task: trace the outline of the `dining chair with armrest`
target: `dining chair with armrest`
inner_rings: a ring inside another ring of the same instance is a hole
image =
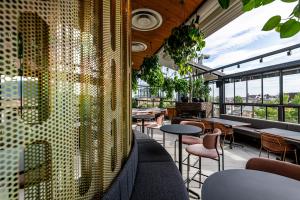
[[[287,177],[300,181],[300,166],[295,164],[290,163],[281,161],[268,159],[264,158],[252,158],[246,163],[246,167],[244,168],[248,169],[262,171],[271,173]]]

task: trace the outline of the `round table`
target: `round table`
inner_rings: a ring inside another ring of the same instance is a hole
[[[186,135],[195,136],[200,135],[198,134],[202,132],[202,129],[198,127],[190,125],[172,124],[170,125],[165,125],[160,128],[160,130],[167,133],[172,134],[178,135],[179,141],[179,147],[178,151],[179,159],[179,170],[181,174],[182,172],[182,135]]]
[[[204,183],[202,190],[202,200],[268,200],[300,200],[300,181],[281,176],[275,174],[252,170],[235,169],[233,170],[227,170],[216,173],[208,177]]]
[[[155,116],[153,115],[135,115],[131,117],[135,118],[133,119],[138,119],[142,120],[142,131],[144,134],[144,124],[145,120],[150,120],[155,118]]]

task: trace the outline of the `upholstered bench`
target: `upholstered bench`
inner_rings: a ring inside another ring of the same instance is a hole
[[[127,161],[119,175],[102,199],[109,200],[182,200],[188,200],[188,194],[181,175],[170,155],[161,145],[154,140],[139,132],[135,132],[135,142],[132,151]]]

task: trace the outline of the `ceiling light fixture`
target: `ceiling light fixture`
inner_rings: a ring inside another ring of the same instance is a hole
[[[260,58],[259,62],[262,63],[263,63],[263,58]]]
[[[158,28],[162,25],[163,20],[161,14],[157,12],[154,10],[146,8],[141,8],[133,11],[132,12],[132,28],[139,31],[150,31],[154,30]]]
[[[287,52],[287,56],[291,56],[292,54],[291,50],[288,50]]]
[[[240,68],[240,64],[239,65],[238,63],[237,68]]]

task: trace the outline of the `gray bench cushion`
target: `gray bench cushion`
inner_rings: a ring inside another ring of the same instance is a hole
[[[136,141],[134,138],[134,144],[131,152],[129,156],[127,161],[123,167],[120,173],[116,178],[111,186],[101,199],[106,200],[129,200],[135,183],[136,174],[138,163],[138,146]],[[97,195],[92,199],[99,199]]]
[[[158,143],[155,141],[151,139],[141,139],[143,140],[138,140],[138,146],[139,158],[139,162],[173,162],[173,161],[171,157],[167,151]]]
[[[181,176],[177,168],[173,162],[153,162],[151,163],[148,162],[144,163],[139,163],[138,168],[135,184],[131,200],[188,200],[188,195]]]

